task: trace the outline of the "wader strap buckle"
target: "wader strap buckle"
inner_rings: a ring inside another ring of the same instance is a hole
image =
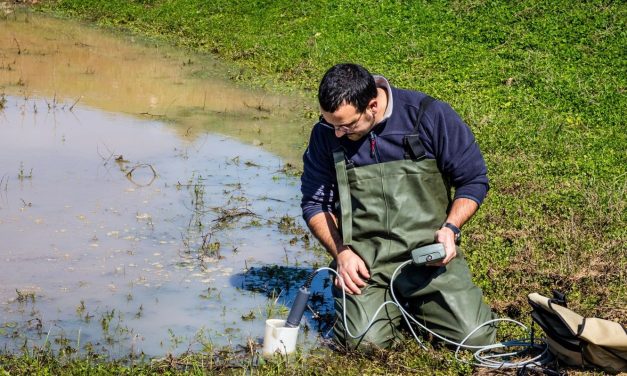
[[[341,215],[340,228],[342,235],[344,245],[351,245],[352,241],[352,212],[350,190],[348,180],[347,169],[344,152],[341,150],[333,152],[333,155],[336,172],[338,187],[338,191],[340,202],[340,209]]]
[[[419,137],[420,131],[422,127],[421,120],[427,108],[435,99],[427,95],[420,103],[418,113],[414,122],[414,128],[412,133],[403,137],[403,145],[405,150],[404,159],[411,159],[416,161],[420,161],[426,157],[426,151]]]
[[[417,161],[424,159],[426,157],[426,153],[423,145],[419,138],[419,134],[411,134],[403,137],[403,144],[405,151],[404,155],[405,159],[411,159]]]

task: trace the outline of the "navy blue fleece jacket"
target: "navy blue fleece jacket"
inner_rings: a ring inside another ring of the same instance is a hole
[[[342,146],[348,159],[352,161],[355,167],[404,159],[403,136],[413,131],[413,120],[418,112],[419,104],[426,94],[388,86],[388,105],[393,102],[392,113],[385,112],[388,117],[374,127],[370,134],[357,141],[351,141],[345,136],[337,138],[334,131],[317,123],[312,130],[308,147],[303,157],[304,169],[301,179],[302,200],[301,205],[305,222],[321,211],[333,212],[337,195],[337,185],[332,153],[337,147]],[[481,204],[489,188],[486,165],[471,130],[448,104],[440,101],[434,101],[429,106],[423,117],[420,138],[426,150],[427,158],[435,159],[439,169],[455,190],[454,198],[467,198]],[[374,140],[374,153],[372,149],[373,140]]]

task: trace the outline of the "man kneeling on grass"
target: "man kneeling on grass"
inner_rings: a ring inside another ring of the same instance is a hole
[[[305,155],[302,179],[302,211],[310,230],[334,258],[332,265],[344,280],[347,306],[343,306],[341,281],[336,277],[333,290],[338,320],[333,330],[336,342],[352,347],[388,347],[402,339],[402,317],[399,308],[388,303],[380,312],[371,327],[361,337],[352,338],[345,332],[361,333],[383,302],[391,300],[390,280],[397,266],[411,258],[411,250],[435,242],[444,244],[446,256],[440,263],[420,266],[408,264],[394,280],[395,296],[416,319],[438,334],[456,342],[463,340],[473,329],[494,317],[491,310],[482,300],[482,291],[473,284],[468,266],[458,246],[462,226],[477,210],[488,190],[487,168],[471,130],[448,104],[433,99],[422,93],[392,87],[384,77],[371,75],[365,68],[355,64],[339,64],[329,69],[321,80],[318,95],[322,115],[314,126]],[[485,345],[493,343],[496,334],[494,326],[484,326],[464,343],[468,345]],[[346,312],[348,329],[344,326],[343,313]],[[455,190],[454,197],[449,193],[452,186]]]

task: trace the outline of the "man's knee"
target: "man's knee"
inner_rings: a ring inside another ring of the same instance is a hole
[[[470,346],[478,346],[489,345],[494,344],[496,337],[496,327],[494,323],[489,324],[482,326],[480,326],[484,323],[476,323],[475,326],[462,328],[463,337],[459,339],[460,343],[464,338],[468,337],[463,343],[463,345]],[[467,336],[471,333],[470,337]]]
[[[361,336],[354,338],[346,331],[343,324],[337,323],[334,329],[334,341],[340,346],[350,350],[357,350],[367,352],[377,349],[387,349],[400,342],[403,337],[399,330],[393,326],[391,322],[375,322],[366,333]],[[354,335],[359,333],[350,333]]]

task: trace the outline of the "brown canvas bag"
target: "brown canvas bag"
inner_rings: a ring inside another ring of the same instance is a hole
[[[537,293],[533,293],[528,296],[529,302],[533,309],[532,318],[545,332],[549,350],[564,365],[586,368],[598,368],[608,372],[622,372],[627,371],[627,329],[617,322],[596,318],[585,318],[567,308],[563,294],[555,293],[555,298],[550,299]]]

